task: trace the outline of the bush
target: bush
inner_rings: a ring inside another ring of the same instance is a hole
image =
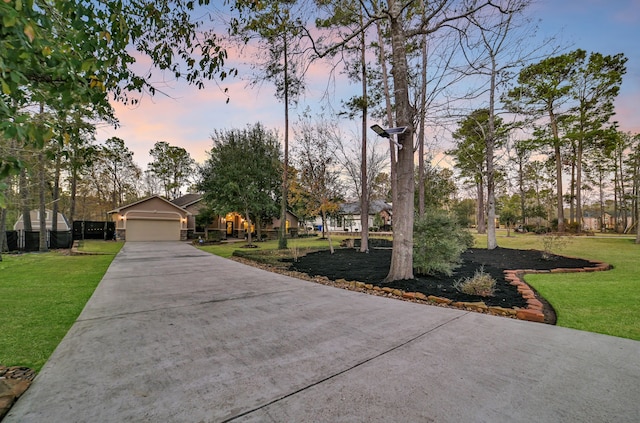
[[[427,210],[423,218],[417,219],[414,224],[414,252],[413,265],[417,273],[431,275],[438,273],[443,273],[450,276],[460,260],[461,253],[474,245],[474,239],[471,233],[460,226],[456,220],[445,211],[441,210]]]
[[[460,292],[465,294],[486,297],[494,296],[496,281],[492,278],[490,274],[484,272],[484,268],[481,268],[476,271],[473,277],[459,280],[454,283],[454,288]]]
[[[554,253],[558,253],[568,245],[573,239],[562,234],[557,234],[551,233],[546,235],[542,237],[543,251],[542,258],[546,260],[551,260],[555,258]]]

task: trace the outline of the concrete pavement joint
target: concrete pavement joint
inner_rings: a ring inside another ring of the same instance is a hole
[[[262,405],[228,418],[221,421],[221,423],[228,423],[277,403],[285,399],[289,398],[305,391],[344,374],[362,366],[372,361],[384,356],[409,344],[445,326],[470,314],[470,312],[465,313],[450,319],[440,324],[397,345],[379,353],[343,370],[287,394],[278,397]]]

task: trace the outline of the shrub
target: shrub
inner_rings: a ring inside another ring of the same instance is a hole
[[[561,250],[565,248],[572,240],[572,238],[561,234],[554,233],[550,233],[542,237],[543,251],[542,255],[543,259],[547,260],[551,260],[555,257],[553,256],[554,250],[557,254]]]
[[[438,273],[443,273],[450,276],[460,260],[461,253],[474,244],[474,239],[470,232],[459,225],[456,220],[445,211],[441,210],[427,210],[423,218],[417,219],[414,224],[414,248],[413,265],[417,273],[431,275]]]
[[[496,281],[492,278],[490,274],[484,272],[484,268],[481,268],[476,271],[473,277],[459,280],[454,283],[454,288],[460,292],[465,294],[486,297],[493,296],[495,292],[495,287]]]

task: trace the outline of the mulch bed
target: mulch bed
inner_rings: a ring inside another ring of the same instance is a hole
[[[595,267],[595,263],[586,260],[555,255],[545,260],[541,251],[535,250],[522,250],[499,248],[492,250],[471,248],[461,255],[461,265],[455,269],[452,276],[442,275],[416,275],[416,279],[394,281],[386,284],[382,282],[388,274],[391,260],[391,249],[373,249],[368,253],[361,253],[355,249],[337,249],[333,255],[326,251],[310,253],[291,263],[291,269],[312,276],[324,276],[332,280],[344,279],[352,281],[358,281],[382,287],[388,287],[409,292],[420,292],[424,294],[447,298],[456,301],[467,302],[484,301],[487,306],[498,306],[506,308],[526,308],[527,304],[515,287],[507,282],[504,277],[504,270],[522,270],[526,269],[547,270],[558,268],[572,268]],[[483,297],[464,294],[454,288],[455,281],[472,276],[481,268],[496,280],[496,291],[493,297]]]

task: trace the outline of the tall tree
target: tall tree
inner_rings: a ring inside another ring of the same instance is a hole
[[[243,214],[248,226],[247,235],[249,244],[252,243],[251,229],[253,218],[257,216],[276,216],[281,171],[280,146],[276,134],[267,130],[259,123],[240,130],[215,131],[212,136],[213,146],[206,161],[201,169],[201,181],[198,188],[204,193],[203,199],[213,211],[221,215],[231,212],[238,212]],[[281,226],[286,226],[286,220],[281,220]]]
[[[484,142],[485,148],[487,202],[487,218],[489,222],[487,233],[487,249],[493,249],[497,248],[497,241],[494,221],[496,217],[496,173],[494,156],[499,143],[497,102],[501,88],[512,78],[510,70],[523,64],[532,54],[535,49],[523,49],[524,40],[531,38],[531,26],[522,17],[531,3],[531,0],[503,0],[497,3],[503,13],[493,13],[490,9],[466,17],[478,33],[478,42],[471,41],[468,36],[470,31],[461,32],[465,47],[465,52],[472,72],[488,80],[486,91],[487,99],[487,122]],[[480,49],[481,53],[474,60],[469,56],[470,51]],[[519,27],[524,28],[524,32],[518,32]]]
[[[171,199],[179,197],[181,188],[188,184],[189,180],[195,169],[195,162],[184,148],[170,145],[164,141],[157,141],[149,153],[154,160],[149,164],[149,170],[162,182],[165,197]]]
[[[212,33],[202,38],[203,20],[193,20],[191,14],[196,6],[192,0],[134,0],[89,2],[81,0],[0,1],[0,14],[4,23],[0,26],[0,62],[3,70],[0,74],[0,134],[25,145],[30,144],[40,149],[53,135],[47,122],[35,120],[28,106],[34,104],[43,104],[46,110],[63,111],[78,103],[90,105],[102,116],[109,116],[113,112],[106,95],[111,94],[118,100],[135,102],[132,92],[146,91],[152,94],[157,90],[151,81],[151,73],[137,74],[132,65],[140,55],[150,58],[154,66],[202,88],[205,80],[225,77],[228,71],[223,68],[226,52]],[[0,168],[4,173],[17,171],[21,163],[14,157],[0,157]],[[206,5],[210,0],[199,0],[197,5]]]
[[[284,103],[284,160],[281,189],[281,208],[280,213],[282,222],[286,221],[287,205],[289,146],[289,112],[291,104],[297,102],[298,97],[304,91],[304,72],[305,68],[303,51],[300,47],[300,35],[303,24],[301,20],[297,15],[297,2],[293,0],[281,0],[265,2],[256,2],[252,0],[242,0],[234,2],[234,9],[239,12],[239,16],[231,20],[231,33],[242,37],[245,42],[249,42],[253,38],[257,38],[260,43],[259,49],[264,52],[264,57],[260,58],[257,64],[258,74],[254,82],[266,80],[274,83],[276,88],[276,97]],[[279,241],[279,248],[283,249],[287,247],[286,228],[280,224]]]
[[[111,137],[104,142],[99,148],[97,156],[93,162],[91,178],[96,192],[103,200],[109,204],[109,208],[112,209],[117,207],[137,196],[137,191],[136,187],[141,176],[141,170],[133,160],[133,153],[125,144],[124,140],[117,137]]]
[[[452,134],[457,143],[456,147],[447,153],[452,154],[462,175],[471,179],[476,186],[477,202],[477,217],[478,233],[483,233],[487,226],[485,218],[489,215],[489,233],[493,225],[493,233],[496,226],[491,224],[495,221],[495,213],[491,214],[487,213],[488,207],[485,207],[484,199],[488,197],[489,189],[487,179],[490,167],[493,174],[492,181],[495,185],[496,166],[495,159],[495,151],[505,145],[507,130],[500,116],[494,116],[492,120],[490,109],[477,109],[459,122],[459,128]],[[491,142],[487,143],[487,138],[491,138]],[[492,149],[491,153],[487,152],[488,148]],[[492,242],[491,247],[495,248]],[[490,163],[487,158],[491,159]]]
[[[576,213],[578,222],[582,222],[582,168],[585,149],[590,147],[599,148],[598,140],[605,138],[604,134],[610,127],[609,119],[614,115],[614,107],[613,103],[619,92],[622,78],[626,71],[625,64],[627,60],[622,53],[612,56],[605,56],[599,53],[591,53],[587,60],[584,56],[579,58],[576,71],[571,77],[571,95],[576,105],[569,119],[571,126],[567,135],[569,139],[575,142],[576,184]]]
[[[332,151],[333,147],[331,138],[332,134],[326,122],[321,121],[314,124],[309,117],[301,121],[296,137],[295,160],[299,175],[298,183],[303,190],[304,198],[298,199],[306,202],[306,206],[309,214],[321,215],[324,236],[326,230],[331,252],[333,254],[333,246],[331,242],[331,237],[326,224],[328,214],[336,212],[339,208],[339,202],[342,198],[342,187],[340,181],[340,174],[334,162]]]
[[[553,148],[556,166],[556,192],[557,205],[556,210],[559,232],[565,232],[564,205],[562,171],[562,157],[561,153],[562,139],[559,129],[559,121],[570,109],[569,101],[571,97],[571,79],[575,75],[578,63],[584,59],[586,52],[582,50],[576,50],[569,53],[544,59],[521,70],[518,77],[518,85],[509,91],[505,99],[508,106],[512,111],[540,118],[546,116],[548,120],[549,137],[539,139],[543,143],[549,145]]]

